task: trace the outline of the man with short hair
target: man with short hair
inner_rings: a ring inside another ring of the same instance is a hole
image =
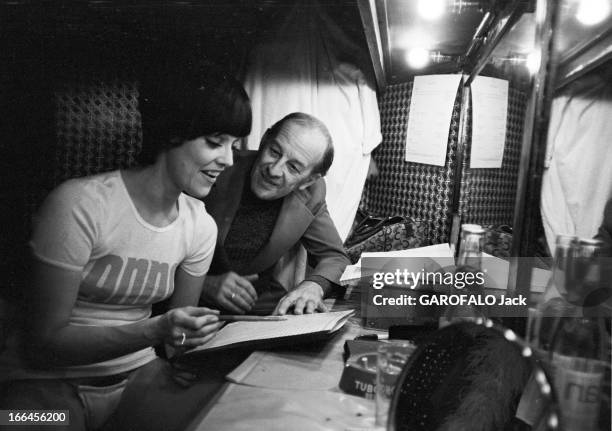
[[[242,152],[235,157],[234,166],[219,176],[213,189],[205,200],[206,208],[218,224],[219,232],[217,245],[209,273],[206,279],[201,302],[235,313],[268,313],[284,314],[291,310],[296,314],[326,310],[323,300],[337,285],[340,276],[348,263],[339,235],[329,215],[325,201],[325,183],[323,179],[333,160],[332,139],[325,125],[313,116],[301,113],[293,113],[285,117],[270,128],[264,135],[258,152],[250,151]],[[289,292],[278,276],[283,268],[283,257],[298,243],[302,243],[308,254],[308,261],[313,267],[305,279]]]

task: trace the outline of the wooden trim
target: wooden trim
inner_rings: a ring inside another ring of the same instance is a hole
[[[558,79],[556,83],[556,90],[561,89],[586,73],[594,69],[612,58],[612,29],[607,29],[589,40],[578,46],[560,59],[560,63],[558,69]]]
[[[387,77],[392,77],[391,56],[391,46],[389,32],[388,34],[389,25],[387,13],[387,0],[375,0],[377,12],[378,23],[378,27],[380,31],[381,44],[383,59],[383,69]]]
[[[489,21],[489,28],[485,29],[479,26],[478,32],[487,34],[485,42],[477,49],[472,51],[476,59],[476,62],[470,62],[471,58],[466,58],[466,64],[474,64],[465,85],[470,85],[471,83],[482,70],[488,62],[494,50],[506,34],[520,18],[526,9],[526,4],[522,2],[509,2],[505,8],[495,14],[493,18],[486,17]]]
[[[357,3],[370,55],[377,85],[378,91],[382,93],[386,87],[386,80],[384,66],[382,62],[381,55],[384,57],[383,48],[379,44],[376,34],[376,28],[379,24],[378,22],[374,22],[374,12],[371,8],[370,0],[357,0]]]
[[[535,236],[536,222],[535,218],[540,216],[539,204],[550,111],[558,62],[554,61],[553,36],[559,26],[560,5],[554,2],[537,0],[537,9],[543,8],[545,12],[543,21],[536,24],[536,46],[541,46],[541,63],[532,85],[526,113],[521,154],[521,161],[514,214],[512,256],[521,257],[530,257],[534,250],[532,246]],[[532,268],[527,263],[527,259],[512,259],[508,282],[508,290],[529,297]]]
[[[449,243],[454,254],[456,249],[458,249],[459,228],[462,222],[461,217],[459,213],[463,170],[463,162],[465,159],[468,146],[468,141],[470,137],[468,134],[468,113],[471,100],[471,88],[464,84],[468,76],[464,74],[460,82],[461,96],[461,105],[459,117],[459,132],[457,144],[457,149],[454,170],[452,192],[450,205],[451,211],[451,231],[449,237]]]

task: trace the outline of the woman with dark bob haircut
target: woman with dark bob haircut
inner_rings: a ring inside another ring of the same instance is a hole
[[[51,192],[39,212],[30,245],[33,256],[33,283],[27,299],[30,306],[28,323],[21,333],[8,341],[8,347],[0,358],[0,404],[3,409],[57,409],[70,411],[70,425],[67,429],[100,429],[116,408],[129,376],[136,370],[156,358],[153,347],[164,343],[178,349],[201,345],[213,337],[219,326],[218,311],[196,306],[215,246],[217,227],[199,199],[208,194],[218,175],[233,162],[232,147],[251,131],[251,110],[249,100],[240,83],[211,65],[182,63],[149,80],[140,87],[140,108],[142,116],[143,144],[138,167],[67,181]],[[151,318],[151,305],[169,298],[169,312]]]

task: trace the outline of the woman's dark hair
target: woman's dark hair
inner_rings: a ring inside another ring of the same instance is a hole
[[[142,149],[137,161],[142,165],[154,164],[160,153],[181,145],[183,141],[214,133],[223,133],[238,137],[245,137],[251,132],[252,113],[249,99],[242,85],[234,78],[211,63],[197,62],[173,62],[172,67],[157,67],[155,72],[148,75],[142,82],[140,87],[139,104],[142,120]]]

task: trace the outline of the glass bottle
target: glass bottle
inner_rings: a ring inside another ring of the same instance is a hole
[[[479,271],[482,266],[482,256],[484,245],[484,240],[485,230],[480,225],[474,224],[462,224],[461,235],[459,248],[459,252],[456,263],[458,270],[475,271]]]
[[[561,297],[561,293],[565,293],[566,276],[572,276],[568,272],[572,258],[572,245],[578,238],[572,235],[557,235],[555,249],[552,272],[551,277],[546,288],[542,302],[545,303],[551,299]]]
[[[561,418],[561,429],[565,431],[592,431],[599,430],[600,411],[602,388],[606,367],[609,362],[609,338],[606,331],[604,310],[598,304],[586,305],[590,293],[598,289],[602,284],[599,254],[601,243],[597,240],[558,237],[553,272],[541,307],[540,323],[536,335],[536,347],[544,361],[545,366],[552,377],[560,408]]]
[[[482,277],[482,256],[484,245],[484,240],[485,230],[480,225],[474,224],[462,224],[459,251],[456,263],[455,276],[455,286],[451,288],[450,295],[461,295],[477,299],[482,298],[484,289],[476,283],[468,284],[458,288],[458,279],[467,280],[467,274],[471,274],[471,280],[477,279],[476,274],[480,273]],[[449,305],[439,320],[439,326],[442,327],[457,321],[469,320],[473,320],[486,317],[485,306],[470,304]]]
[[[571,271],[573,260],[573,245],[577,238],[576,236],[568,235],[558,235],[556,239],[556,243],[552,271],[551,276],[544,293],[538,304],[533,321],[529,323],[536,327],[528,328],[528,333],[535,348],[549,351],[553,335],[560,321],[561,316],[571,314],[572,310],[570,304],[563,299],[567,292],[566,285],[570,278],[573,278]]]

